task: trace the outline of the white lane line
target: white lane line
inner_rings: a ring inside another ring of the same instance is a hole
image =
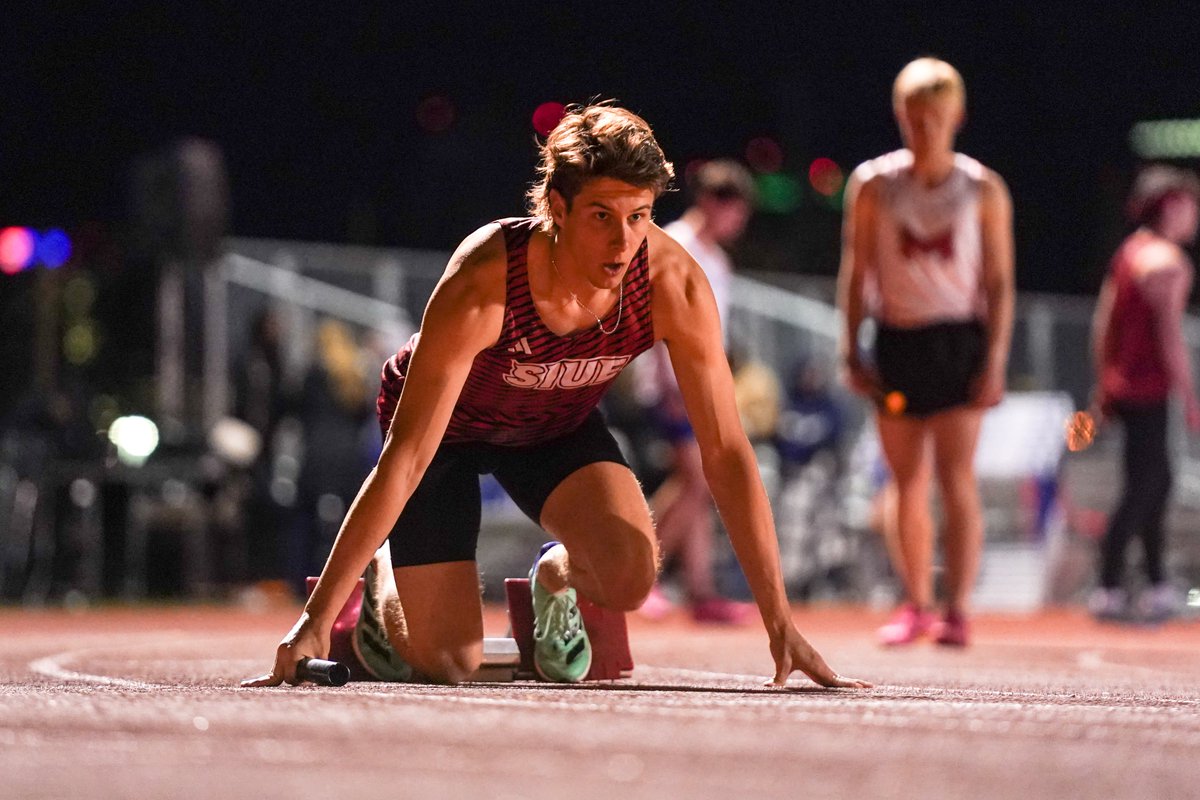
[[[34,660],[27,665],[30,671],[52,679],[67,682],[79,682],[142,690],[160,688],[167,688],[163,685],[121,678],[78,672],[66,668],[62,663],[72,661],[81,656],[99,650],[100,649],[71,651]]]
[[[190,637],[180,631],[165,631],[166,637],[161,633],[152,634],[144,641],[133,644],[125,643],[120,646],[108,645],[67,651],[33,660],[26,665],[31,672],[56,680],[109,686],[138,690],[172,688],[172,684],[157,683],[77,671],[65,666],[88,655],[99,654],[110,655],[119,650],[123,654],[128,654],[131,650],[160,648],[182,640],[190,647],[204,641],[226,642],[227,637],[209,637],[205,639]],[[147,662],[126,658],[124,662],[131,665],[143,665]],[[204,663],[211,664],[214,660],[208,659]],[[193,661],[183,659],[189,664]]]

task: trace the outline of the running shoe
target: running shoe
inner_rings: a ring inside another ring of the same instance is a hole
[[[720,597],[713,597],[693,603],[691,609],[692,619],[699,623],[733,625],[743,624],[753,619],[757,608],[753,603],[740,602]]]
[[[560,543],[550,542],[542,546],[529,574],[534,620],[534,663],[536,671],[543,680],[570,683],[582,681],[590,669],[592,657],[591,647],[577,602],[575,589],[571,587],[555,592],[548,592],[536,579],[539,562],[546,552]]]
[[[389,682],[411,682],[413,678],[413,668],[400,658],[390,643],[383,620],[378,615],[378,597],[375,590],[377,575],[374,559],[365,570],[361,608],[351,641],[353,650],[364,670],[377,680]]]
[[[1138,619],[1143,623],[1158,624],[1174,618],[1180,613],[1182,605],[1180,595],[1172,585],[1165,583],[1150,585],[1139,596],[1137,602]]]
[[[969,632],[967,619],[960,611],[946,611],[942,619],[933,626],[934,641],[939,645],[957,647],[965,647],[969,642]]]
[[[655,583],[644,602],[638,609],[638,613],[648,619],[656,621],[662,620],[674,611],[675,605],[660,588],[659,584]]]
[[[1111,588],[1099,587],[1093,591],[1088,600],[1088,609],[1092,616],[1099,621],[1126,621],[1130,618],[1129,598],[1127,592],[1121,588]]]
[[[926,634],[934,624],[935,618],[931,612],[919,609],[911,603],[903,606],[898,610],[889,622],[878,629],[877,636],[880,643],[886,646],[897,646],[909,644]]]

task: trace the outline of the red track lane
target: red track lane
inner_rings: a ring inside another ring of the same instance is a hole
[[[975,645],[963,652],[923,644],[895,652],[878,649],[870,636],[882,615],[857,609],[797,609],[800,627],[840,672],[877,682],[870,691],[823,691],[797,676],[785,692],[762,687],[772,667],[761,628],[701,628],[679,618],[656,624],[630,618],[636,670],[632,679],[611,684],[566,687],[529,683],[440,687],[355,683],[339,689],[239,689],[236,681],[267,669],[277,640],[294,620],[296,608],[260,613],[207,607],[83,612],[0,612],[0,798],[296,798],[300,797],[685,798],[1133,798],[1197,797],[1200,778],[1200,623],[1177,623],[1152,630],[1099,626],[1075,611],[978,618]],[[488,634],[503,633],[502,612],[488,609]]]

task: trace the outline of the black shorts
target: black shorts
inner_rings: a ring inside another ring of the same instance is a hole
[[[599,410],[595,410],[572,432],[540,444],[523,446],[504,446],[478,442],[442,443],[388,537],[393,566],[413,566],[475,559],[481,516],[480,474],[492,474],[519,507],[534,523],[539,523],[545,500],[564,479],[587,464],[611,461],[629,467]]]
[[[882,325],[878,327],[875,345],[876,366],[885,392],[899,391],[905,398],[904,415],[920,417],[968,404],[971,399],[971,385],[983,368],[986,355],[986,329],[977,319],[963,322],[949,322],[914,328],[899,328]]]

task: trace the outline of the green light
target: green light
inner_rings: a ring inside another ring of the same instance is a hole
[[[1138,156],[1149,159],[1156,158],[1193,158],[1200,157],[1200,119],[1185,119],[1181,120],[1166,120],[1144,121],[1135,124],[1130,133],[1131,147]]]
[[[759,174],[756,179],[759,206],[764,211],[770,213],[784,214],[792,212],[799,208],[802,198],[801,183],[793,176],[783,173]]]

